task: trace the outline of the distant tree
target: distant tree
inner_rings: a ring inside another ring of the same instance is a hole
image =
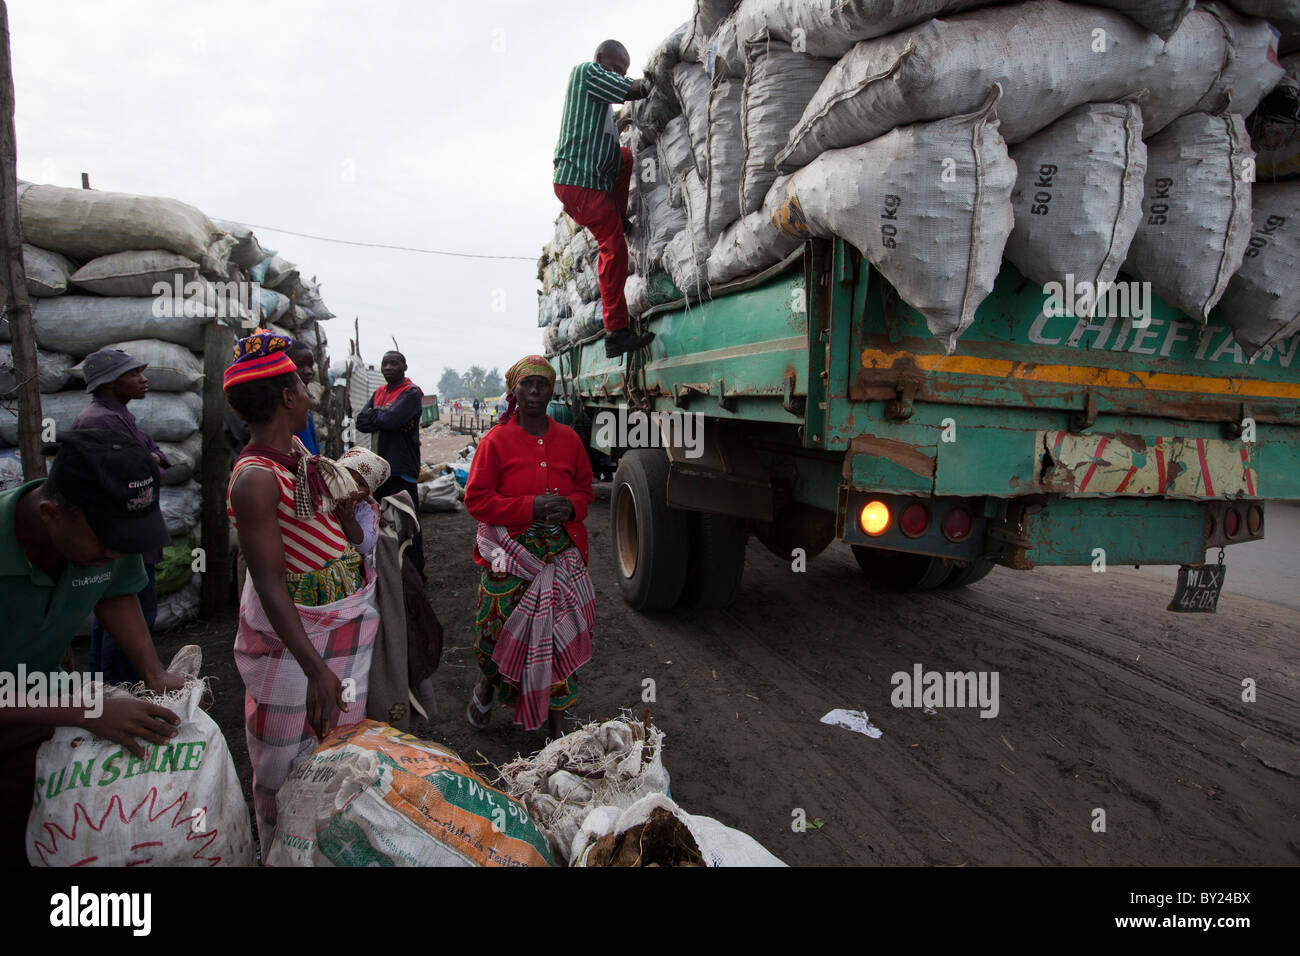
[[[463,375],[463,382],[466,393],[472,398],[480,398],[485,395],[484,386],[486,371],[481,367],[474,365]]]
[[[499,369],[495,368],[485,376],[483,387],[485,395],[492,398],[499,397],[505,390],[505,386],[500,373]]]
[[[437,393],[440,398],[453,399],[463,396],[465,390],[462,378],[454,369],[446,367],[437,386]]]

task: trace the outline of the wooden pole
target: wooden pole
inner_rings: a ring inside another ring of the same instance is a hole
[[[224,434],[225,395],[219,384],[232,360],[235,338],[234,330],[214,320],[204,329],[204,379],[201,433],[202,439],[201,477],[202,499],[201,524],[202,545],[206,556],[206,571],[202,580],[200,598],[200,615],[206,619],[227,607],[232,576],[229,537],[230,529],[225,507],[225,498],[230,475],[230,452]]]
[[[7,4],[0,0],[0,266],[4,271],[9,293],[6,305],[12,344],[12,359],[18,382],[19,411],[18,422],[19,449],[25,481],[46,477],[46,466],[41,451],[41,433],[42,410],[37,374],[37,360],[34,327],[25,278],[16,171],[15,100],[7,9]]]

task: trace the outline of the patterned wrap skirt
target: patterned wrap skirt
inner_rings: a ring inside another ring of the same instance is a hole
[[[318,570],[299,573],[285,572],[284,579],[292,601],[296,605],[307,607],[321,607],[333,604],[353,595],[364,587],[364,569],[360,555],[350,543],[347,550],[339,557]]]
[[[482,568],[476,621],[478,636],[474,649],[478,665],[499,704],[512,706],[517,702],[518,691],[501,678],[498,665],[492,658],[500,632],[529,588],[531,582],[508,574],[499,574],[488,568]],[[573,547],[572,539],[563,528],[533,527],[514,538],[530,552],[544,561]],[[552,685],[549,706],[551,710],[564,710],[576,702],[578,695],[575,678],[571,675],[565,681]]]

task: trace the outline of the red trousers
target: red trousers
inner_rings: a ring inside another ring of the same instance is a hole
[[[604,328],[611,332],[627,328],[629,321],[625,292],[628,269],[628,253],[623,223],[628,202],[630,183],[634,162],[631,151],[623,147],[621,167],[613,190],[608,192],[575,186],[557,185],[553,188],[565,211],[574,221],[590,230],[597,241],[599,249],[598,276]]]

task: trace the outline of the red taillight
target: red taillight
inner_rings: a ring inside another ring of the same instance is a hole
[[[949,540],[955,542],[963,541],[970,535],[973,525],[973,521],[969,512],[964,507],[956,507],[947,512],[943,520],[942,527],[945,537]]]
[[[1263,525],[1264,518],[1263,509],[1256,505],[1250,507],[1247,514],[1247,524],[1250,534],[1254,536],[1261,534]]]
[[[904,510],[899,520],[900,529],[908,538],[918,538],[925,534],[930,524],[930,513],[927,507],[920,503],[913,503]]]
[[[1226,537],[1230,539],[1237,537],[1241,529],[1241,520],[1236,511],[1230,509],[1225,512],[1224,519],[1224,532]]]

